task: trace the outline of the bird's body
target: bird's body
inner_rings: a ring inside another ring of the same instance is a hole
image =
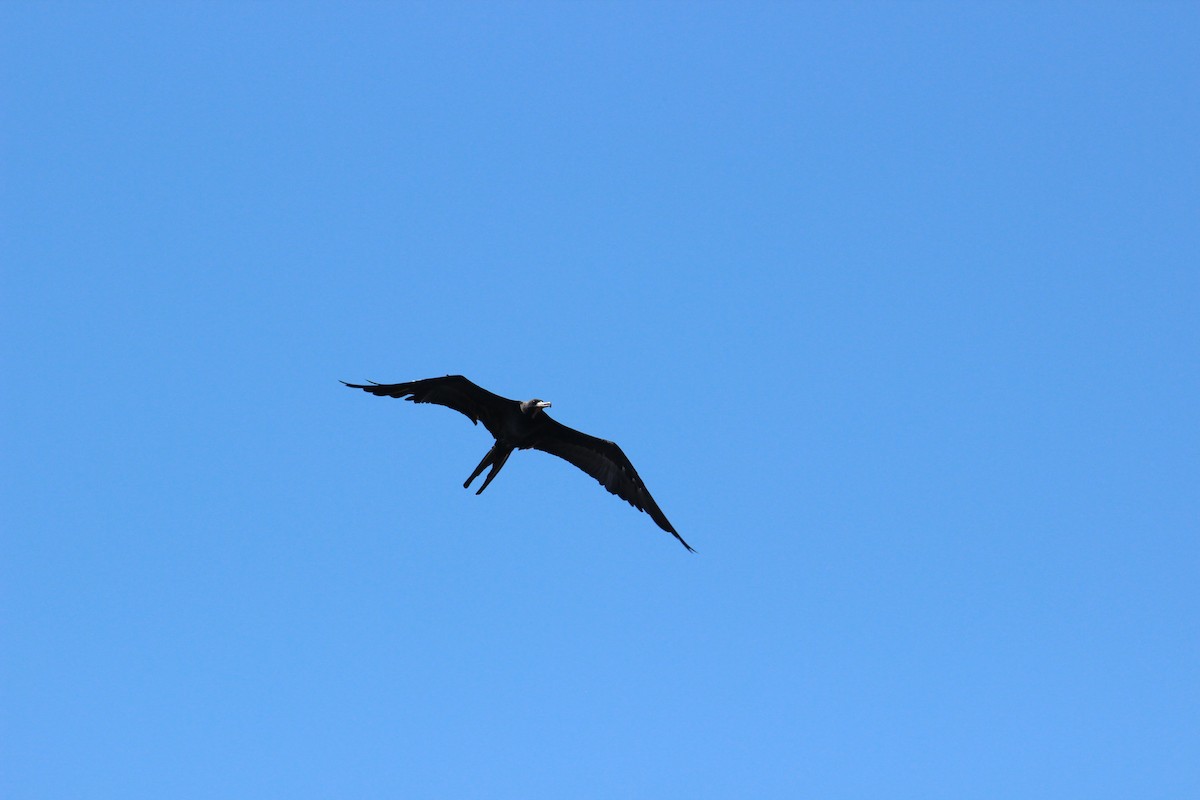
[[[460,375],[394,384],[344,384],[351,388],[361,389],[375,395],[406,399],[419,403],[432,403],[448,407],[460,412],[477,424],[481,421],[495,439],[495,443],[464,484],[464,489],[490,465],[490,470],[476,494],[480,494],[496,476],[514,450],[537,449],[563,458],[596,479],[610,492],[622,498],[639,510],[647,512],[661,528],[675,536],[688,551],[693,550],[675,530],[651,496],[627,457],[615,443],[579,432],[553,420],[544,410],[552,404],[536,398],[522,402],[505,398],[485,390]]]

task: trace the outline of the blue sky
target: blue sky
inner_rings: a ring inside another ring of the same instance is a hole
[[[1200,433],[1200,156],[1200,13],[1193,4],[773,4],[7,3],[1,7],[3,483],[0,793],[9,798],[493,797],[498,798],[1176,798],[1200,794]],[[480,498],[460,486],[491,440],[453,412],[345,391],[336,380],[399,381],[459,372],[503,396],[549,398],[559,421],[620,443],[695,555],[561,460],[520,453]]]

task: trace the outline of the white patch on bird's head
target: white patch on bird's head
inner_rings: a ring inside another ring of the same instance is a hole
[[[521,403],[521,408],[522,412],[527,414],[532,417],[536,417],[543,409],[551,406],[552,403],[535,398]]]

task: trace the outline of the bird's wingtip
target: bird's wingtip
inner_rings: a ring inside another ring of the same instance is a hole
[[[668,532],[677,539],[686,550],[691,553],[696,553],[695,549],[688,544],[673,528],[668,528]]]

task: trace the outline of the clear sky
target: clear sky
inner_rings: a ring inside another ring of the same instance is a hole
[[[1194,3],[4,3],[0,8],[2,471],[0,794],[8,800],[89,798],[1177,798],[1200,795],[1200,12]],[[453,411],[349,392],[337,380],[403,381],[458,372],[505,397],[551,399],[557,420],[620,443],[695,555],[570,465],[539,452],[518,453],[480,498],[460,486],[492,440]]]

